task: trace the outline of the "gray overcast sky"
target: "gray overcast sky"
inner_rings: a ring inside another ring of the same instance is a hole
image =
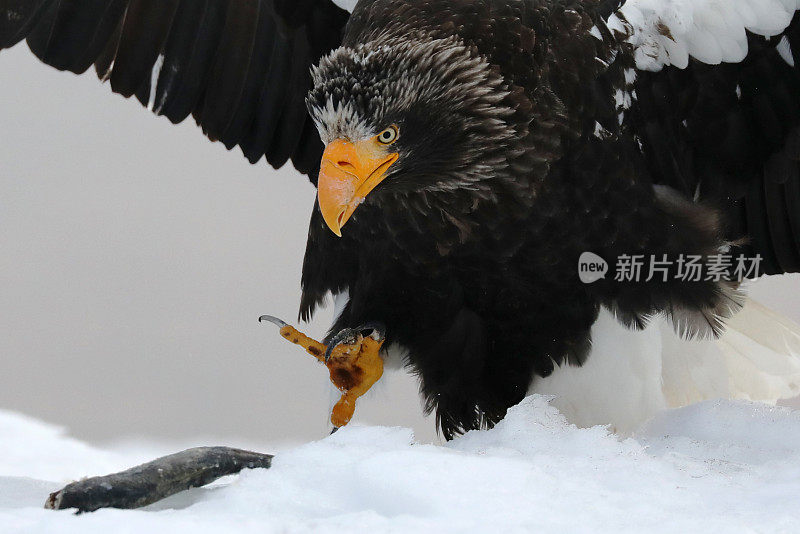
[[[190,119],[178,126],[151,115],[138,104],[115,95],[90,72],[79,77],[43,66],[22,44],[0,54],[0,376],[0,405],[65,425],[74,435],[94,441],[133,435],[187,439],[198,435],[259,442],[321,438],[325,433],[332,394],[325,369],[298,348],[280,339],[274,326],[256,323],[257,316],[267,312],[294,322],[298,310],[300,269],[315,190],[307,180],[288,166],[276,172],[263,162],[251,166],[240,154],[208,141]],[[390,376],[360,408],[356,416],[367,421],[415,426],[421,438],[433,436],[432,423],[423,422],[413,379]],[[307,331],[318,336],[328,327],[332,310],[324,310]]]
[[[314,439],[325,435],[332,396],[325,369],[302,351],[278,338],[275,328],[255,322],[259,314],[270,313],[294,322],[297,311],[301,260],[315,191],[305,178],[288,167],[276,172],[264,163],[249,165],[239,152],[206,140],[191,119],[178,127],[113,94],[90,73],[78,77],[40,65],[23,44],[0,54],[0,326],[0,405],[66,426],[73,435],[93,442],[134,437],[190,441],[197,436],[212,437],[222,443],[261,443]],[[357,419],[367,422],[413,426],[420,440],[433,438],[432,421],[422,419],[414,380],[403,374],[387,375],[357,410]],[[761,300],[799,320],[800,306],[795,301],[798,278],[759,282],[754,291]],[[305,331],[319,336],[330,323],[329,308]]]

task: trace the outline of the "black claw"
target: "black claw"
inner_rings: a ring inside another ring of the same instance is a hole
[[[324,357],[325,363],[329,360],[332,350],[337,346],[341,344],[353,344],[357,339],[358,331],[353,329],[345,328],[341,330],[328,342]]]
[[[339,345],[344,344],[354,344],[361,336],[361,338],[370,336],[377,341],[381,341],[385,338],[386,328],[384,324],[380,322],[369,322],[355,328],[345,328],[341,330],[331,338],[327,345],[324,357],[325,362],[327,362],[334,348]]]
[[[258,318],[259,323],[265,321],[270,322],[282,328],[288,324],[286,322],[276,317],[269,315],[263,315]]]
[[[338,431],[340,427],[333,426],[331,431],[330,434],[331,435]]]

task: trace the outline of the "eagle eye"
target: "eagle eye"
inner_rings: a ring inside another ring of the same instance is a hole
[[[381,144],[388,145],[394,143],[398,137],[399,133],[396,126],[393,125],[386,128],[378,134],[377,139]]]

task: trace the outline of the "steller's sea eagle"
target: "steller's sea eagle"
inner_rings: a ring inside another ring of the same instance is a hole
[[[369,335],[403,349],[403,361],[419,378],[423,396],[445,437],[495,423],[530,390],[557,393],[556,402],[579,423],[616,422],[606,400],[615,394],[631,420],[644,417],[650,407],[691,401],[704,395],[735,395],[751,384],[765,397],[790,394],[800,381],[797,362],[789,354],[799,339],[790,325],[760,309],[746,306],[735,332],[751,358],[772,358],[773,378],[738,361],[739,378],[731,374],[730,353],[713,340],[744,304],[739,282],[755,275],[800,271],[800,0],[359,0],[351,7],[327,0],[0,0],[0,49],[24,40],[42,62],[78,74],[92,66],[116,93],[131,97],[177,124],[191,114],[209,138],[239,149],[254,164],[263,157],[276,169],[289,160],[318,187],[303,267],[300,318],[309,319],[326,295],[336,294],[340,309],[326,344],[358,345]],[[638,386],[619,381],[630,374],[641,375]],[[640,391],[648,380],[659,394]]]

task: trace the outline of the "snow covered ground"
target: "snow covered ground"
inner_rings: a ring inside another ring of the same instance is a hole
[[[545,397],[533,396],[511,410],[506,420],[490,431],[472,432],[446,445],[418,444],[408,428],[348,427],[330,437],[279,453],[271,470],[248,471],[210,486],[179,494],[141,511],[104,510],[79,516],[41,509],[47,494],[75,477],[111,472],[148,459],[149,451],[102,451],[66,437],[58,429],[10,412],[0,412],[0,531],[5,532],[217,532],[221,531],[300,532],[308,531],[431,532],[800,532],[800,411],[741,402],[707,402],[664,413],[622,442],[601,427],[579,429],[568,424]]]

